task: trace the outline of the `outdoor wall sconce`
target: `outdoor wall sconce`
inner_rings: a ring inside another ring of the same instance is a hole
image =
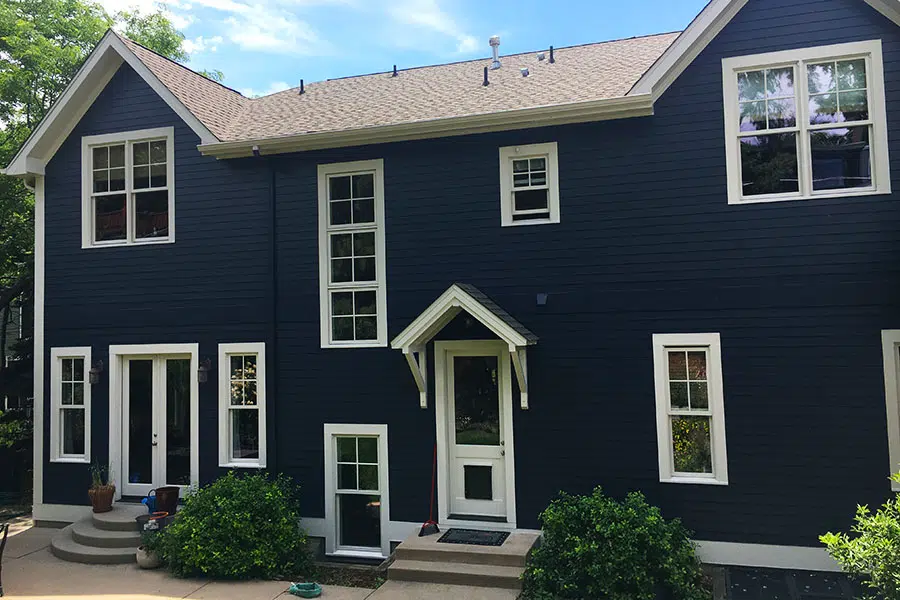
[[[209,372],[211,368],[211,360],[208,358],[201,362],[198,371],[198,383],[207,383],[209,376]]]
[[[99,383],[101,374],[104,370],[104,364],[102,360],[99,360],[90,368],[89,373],[89,383],[92,385]]]

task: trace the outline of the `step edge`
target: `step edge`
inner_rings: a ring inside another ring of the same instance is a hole
[[[421,548],[408,548],[404,549],[401,544],[396,550],[396,560],[409,560],[423,562],[450,562],[462,564],[488,564],[497,566],[520,567],[525,567],[527,563],[527,556],[515,554],[472,553],[446,550],[436,550]]]
[[[525,570],[524,566],[491,565],[467,563],[418,561],[406,559],[397,559],[388,567],[388,571],[393,569],[398,570],[406,570],[420,572],[463,573],[476,573],[480,574],[481,570],[488,571],[492,571],[501,570],[506,572],[496,573],[487,573],[502,576],[511,576],[520,577]]]

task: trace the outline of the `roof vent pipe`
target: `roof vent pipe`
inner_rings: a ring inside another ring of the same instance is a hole
[[[300,85],[299,94],[301,94],[301,95],[305,93],[304,82],[304,81],[302,78],[300,81]]]
[[[501,66],[499,59],[499,50],[500,40],[499,36],[495,35],[489,39],[489,43],[492,48],[493,58],[492,63],[490,68],[493,70],[499,69]]]
[[[392,77],[397,77],[398,75],[397,64],[393,65],[393,72]]]
[[[549,51],[549,63],[555,63],[554,52],[554,50],[553,46],[550,46]]]
[[[488,67],[484,67],[484,75],[483,86],[488,86],[489,84],[488,71],[489,71]]]

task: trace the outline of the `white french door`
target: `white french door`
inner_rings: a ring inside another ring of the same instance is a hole
[[[143,496],[154,488],[168,485],[187,486],[192,483],[192,381],[191,354],[126,356],[122,358],[122,495]]]
[[[439,470],[444,471],[440,481],[444,488],[439,494],[443,504],[440,508],[441,519],[452,521],[484,521],[513,523],[514,519],[514,466],[511,460],[512,432],[510,363],[506,344],[488,341],[437,342],[435,346],[438,355],[437,386]]]

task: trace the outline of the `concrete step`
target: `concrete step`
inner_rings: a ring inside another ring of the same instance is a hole
[[[522,585],[521,578],[525,568],[493,565],[405,560],[395,560],[388,569],[388,580],[403,581],[489,587],[520,590]]]
[[[82,545],[100,548],[129,548],[133,550],[139,546],[141,542],[140,534],[136,529],[129,531],[106,530],[96,527],[93,519],[86,519],[72,524],[72,539]]]
[[[71,537],[74,524],[60,530],[53,537],[50,544],[51,552],[57,557],[67,561],[88,564],[121,564],[135,562],[135,548],[101,548],[80,544]]]
[[[93,524],[99,529],[109,531],[138,531],[137,523],[134,518],[148,512],[145,506],[140,504],[131,504],[115,503],[111,511],[103,513],[92,513]]]
[[[399,560],[463,563],[516,567],[524,567],[531,550],[539,537],[539,533],[525,532],[513,532],[501,546],[497,547],[460,544],[438,543],[439,535],[422,537],[412,536],[397,547],[395,556]]]

